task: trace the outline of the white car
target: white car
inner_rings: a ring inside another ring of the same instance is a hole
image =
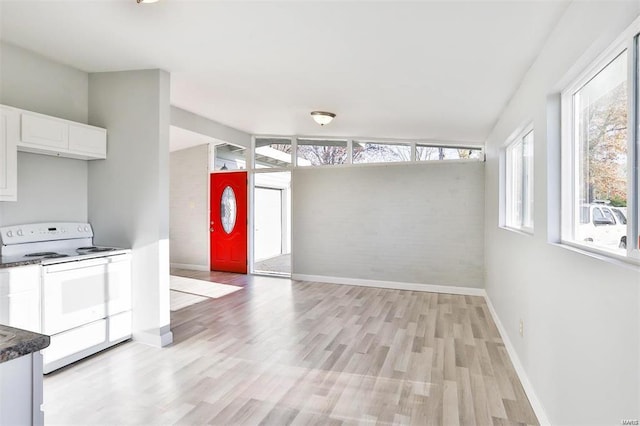
[[[598,246],[605,246],[609,248],[626,248],[627,222],[624,208],[613,207],[605,204],[600,204],[595,203],[587,205],[582,205],[580,215],[580,223],[577,230],[576,240],[588,242]]]

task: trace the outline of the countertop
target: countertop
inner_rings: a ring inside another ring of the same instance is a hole
[[[48,336],[8,326],[0,325],[0,364],[19,357],[33,353],[48,347],[50,343],[50,337]]]
[[[43,258],[37,257],[14,257],[0,256],[0,269],[5,268],[21,266],[32,265],[40,264],[42,259]]]

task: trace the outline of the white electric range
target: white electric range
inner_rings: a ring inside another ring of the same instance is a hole
[[[44,372],[48,373],[127,339],[131,338],[131,252],[127,249],[108,247],[98,247],[93,244],[93,231],[91,225],[86,223],[40,223],[11,226],[0,228],[0,253],[3,263],[37,264],[40,268],[39,285],[39,308],[40,314],[39,329],[33,331],[52,336],[50,346],[42,351],[44,362]]]

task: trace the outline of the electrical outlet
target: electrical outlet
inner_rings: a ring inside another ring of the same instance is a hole
[[[520,319],[519,328],[519,333],[522,338],[524,335],[524,323],[523,319]]]

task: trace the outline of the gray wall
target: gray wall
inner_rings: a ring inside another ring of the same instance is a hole
[[[293,273],[297,274],[450,286],[483,287],[484,164],[479,162],[469,163],[437,163],[381,166],[315,168],[296,168],[293,173],[293,242]]]
[[[34,53],[6,43],[0,43],[0,103],[41,113],[85,123],[87,122],[88,74],[70,67],[52,61]],[[0,202],[0,226],[33,222],[56,221],[87,221],[87,161],[60,158],[26,153],[18,153],[18,202]]]
[[[90,74],[89,115],[91,122],[109,130],[108,159],[103,161],[89,163],[89,195],[88,214],[96,232],[98,244],[133,247],[132,273],[133,283],[133,326],[135,339],[155,345],[169,344],[172,339],[169,327],[169,100],[169,74],[159,70]]]
[[[181,267],[189,266],[207,270],[209,266],[208,185],[209,173],[208,169],[209,155],[209,145],[204,144],[170,153],[170,257],[171,263]]]
[[[0,226],[49,221],[56,221],[87,222],[87,161],[53,157],[49,156],[19,152],[18,157],[18,202],[0,202]]]
[[[0,103],[53,116],[83,123],[87,123],[88,87],[88,77],[87,73],[53,61],[40,55],[4,42],[0,42]]]
[[[249,147],[251,142],[251,135],[247,133],[219,123],[212,120],[174,106],[171,106],[171,125],[195,132],[204,135],[232,144],[245,147]]]
[[[604,260],[555,245],[552,237],[558,227],[559,174],[557,128],[557,100],[569,77],[581,71],[639,15],[640,5],[637,1],[622,2],[572,2],[487,140],[486,187],[486,287],[488,294],[551,423],[559,425],[620,424],[621,419],[640,419],[640,271],[636,268]],[[531,120],[534,125],[535,232],[532,237],[499,228],[499,151],[511,132]],[[524,319],[524,337],[519,337],[519,320]]]

